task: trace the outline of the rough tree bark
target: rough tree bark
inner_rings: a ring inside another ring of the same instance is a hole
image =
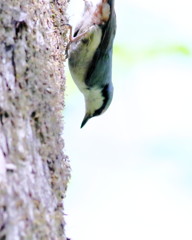
[[[56,240],[65,239],[63,201],[67,184],[70,174],[70,169],[67,158],[63,152],[63,141],[61,135],[63,129],[62,112],[64,105],[64,51],[67,41],[64,37],[66,33],[64,25],[67,0],[0,0],[0,7],[0,240],[18,240],[23,239],[28,240],[35,239]]]

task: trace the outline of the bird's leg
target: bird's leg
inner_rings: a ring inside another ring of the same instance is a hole
[[[78,41],[83,37],[85,36],[88,31],[85,32],[75,37],[72,36],[72,26],[69,24],[65,24],[63,25],[68,26],[69,30],[69,42],[66,47],[65,54],[66,54],[66,58],[68,58],[68,51],[69,47],[72,42]]]

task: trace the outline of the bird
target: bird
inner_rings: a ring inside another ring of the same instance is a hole
[[[112,71],[112,63],[113,43],[116,32],[116,16],[114,8],[114,0],[102,0],[98,3],[94,5],[91,1],[84,0],[85,5],[83,14],[81,19],[75,28],[73,35],[72,32],[72,26],[68,24],[70,31],[69,42],[66,49],[67,52],[69,69],[72,77],[75,83],[84,96],[86,112],[81,124],[81,128],[85,125],[90,118],[100,115],[106,111],[111,103],[113,96]]]

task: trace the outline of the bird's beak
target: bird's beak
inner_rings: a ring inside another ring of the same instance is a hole
[[[82,128],[87,122],[91,117],[89,114],[86,114],[82,122],[81,127]]]

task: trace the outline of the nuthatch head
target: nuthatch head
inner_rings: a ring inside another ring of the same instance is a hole
[[[70,41],[67,47],[67,53],[69,57],[68,63],[71,74],[74,81],[84,96],[86,107],[86,113],[81,125],[82,128],[90,118],[97,116],[106,111],[110,104],[113,96],[112,73],[112,52],[113,42],[116,30],[116,17],[114,9],[114,0],[103,0],[95,6],[85,0],[85,6],[82,19],[75,29],[73,36],[70,33]],[[72,31],[71,26],[70,29]]]

